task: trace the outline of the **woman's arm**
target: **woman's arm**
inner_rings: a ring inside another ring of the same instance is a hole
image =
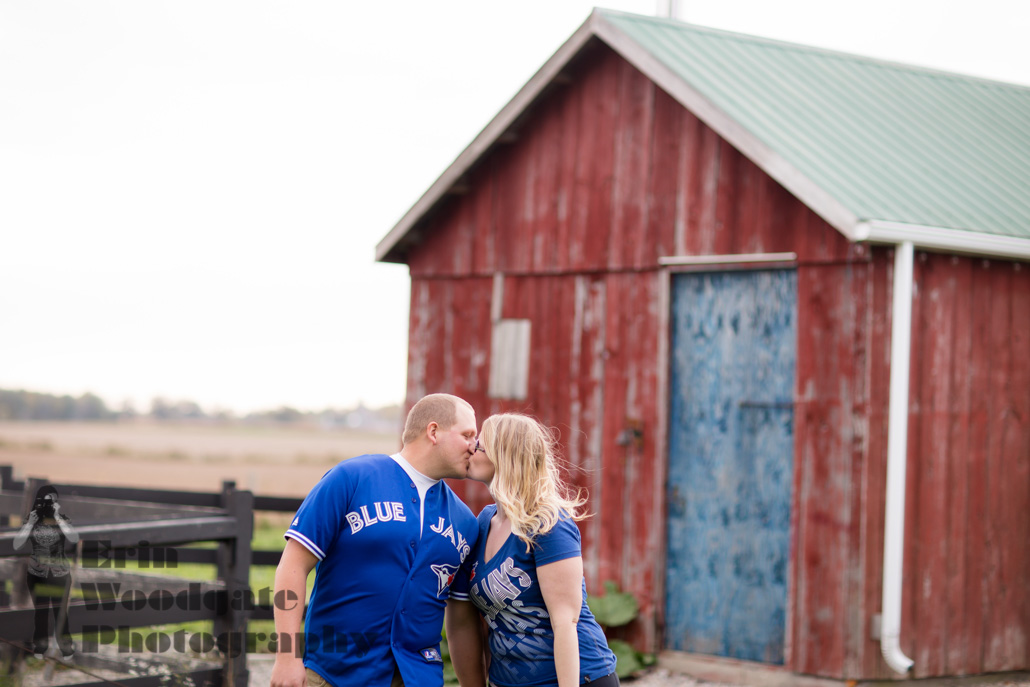
[[[577,687],[580,683],[579,667],[580,663],[577,626],[582,606],[583,565],[581,555],[537,567],[537,575],[541,590],[554,632],[554,647],[555,663],[559,687]]]
[[[33,526],[38,520],[38,514],[33,509],[29,514],[26,520],[13,541],[13,546],[15,550],[21,549],[25,544],[31,532]]]
[[[54,503],[54,517],[58,524],[67,541],[73,544],[77,543],[79,539],[77,532],[71,527],[70,522],[66,516],[60,515],[60,506],[58,503]]]

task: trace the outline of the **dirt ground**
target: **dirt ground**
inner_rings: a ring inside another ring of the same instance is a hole
[[[39,477],[60,483],[100,484],[219,492],[223,480],[235,480],[238,487],[268,496],[304,496],[325,471],[341,460],[364,453],[398,451],[400,434],[373,433],[364,431],[310,427],[264,427],[187,424],[123,423],[68,423],[0,422],[0,465],[12,465],[17,478]]]

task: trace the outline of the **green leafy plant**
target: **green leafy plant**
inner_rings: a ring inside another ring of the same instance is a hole
[[[588,605],[595,618],[605,632],[609,647],[615,655],[617,660],[616,674],[621,678],[625,678],[646,667],[654,664],[655,656],[636,651],[629,643],[619,639],[613,639],[609,636],[609,628],[627,625],[639,615],[639,605],[632,594],[620,591],[616,582],[609,580],[604,583],[605,595],[588,597]]]
[[[588,605],[595,618],[603,628],[623,626],[627,624],[637,617],[639,610],[639,606],[634,596],[628,593],[620,592],[616,582],[609,580],[604,583],[605,591],[604,596],[588,597]]]

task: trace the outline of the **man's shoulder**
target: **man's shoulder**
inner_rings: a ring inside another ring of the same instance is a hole
[[[343,460],[338,463],[326,473],[326,476],[337,474],[346,474],[382,470],[383,466],[389,464],[397,464],[391,457],[385,454],[364,454]]]
[[[391,474],[388,469],[383,469],[389,464],[397,465],[390,457],[384,454],[365,454],[341,461],[324,473],[311,493],[319,493],[328,490],[345,489],[349,491],[354,489],[361,485],[374,485],[380,483],[381,479]]]
[[[343,466],[345,465],[379,467],[384,464],[390,463],[397,464],[389,455],[380,453],[373,454],[364,454],[347,459],[337,465]]]
[[[465,526],[478,527],[477,519],[465,502],[459,497],[454,492],[446,482],[441,481],[445,495],[450,503],[452,515],[453,518],[460,518],[460,525]]]

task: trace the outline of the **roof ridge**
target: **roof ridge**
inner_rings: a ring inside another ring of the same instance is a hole
[[[1030,91],[1030,85],[1022,84],[916,64],[813,45],[806,44],[687,22],[677,19],[644,15],[618,10],[595,8],[594,12],[607,16],[617,16],[624,19],[663,24],[711,35],[722,38],[749,43],[759,43],[775,48],[792,50],[812,54],[821,54],[829,57],[867,63],[875,66],[886,67],[908,72],[916,72],[928,75],[977,82],[987,85],[997,86]]]

